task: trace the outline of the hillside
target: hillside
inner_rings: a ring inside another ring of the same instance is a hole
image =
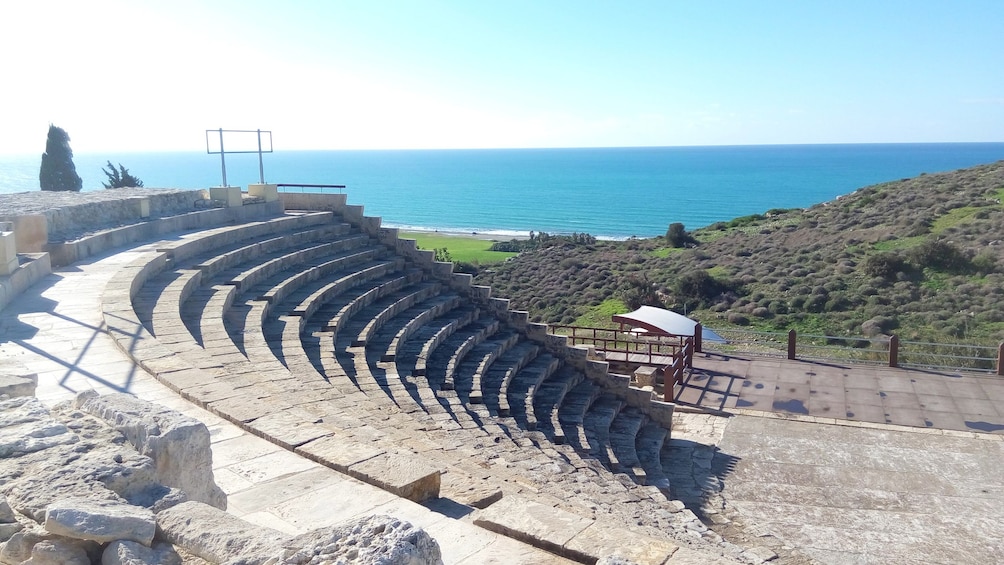
[[[745,327],[771,331],[793,329],[816,334],[862,336],[895,333],[905,339],[998,343],[1004,335],[1004,166],[1003,162],[874,185],[807,209],[775,210],[712,225],[690,233],[696,241],[680,249],[671,247],[666,238],[576,244],[565,240],[527,252],[479,273],[475,282],[493,286],[495,295],[511,298],[515,307],[529,311],[533,320],[554,323],[609,321],[610,314],[640,303],[662,302],[666,307],[687,312],[712,328]]]

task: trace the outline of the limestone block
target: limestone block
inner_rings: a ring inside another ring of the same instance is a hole
[[[144,198],[132,198],[128,200],[133,204],[135,215],[140,218],[149,218],[151,214],[151,202],[150,198]]]
[[[90,391],[78,395],[74,402],[75,406],[105,421],[126,437],[139,453],[152,459],[156,467],[158,482],[185,491],[190,499],[200,501],[221,508],[226,508],[226,495],[214,482],[209,430],[203,423],[177,412],[123,393],[100,396]]]
[[[262,198],[266,202],[271,202],[279,200],[277,185],[273,184],[248,184],[248,192],[250,196]]]
[[[61,539],[54,539],[41,541],[32,547],[31,557],[24,565],[90,565],[90,560],[85,550],[80,546]]]
[[[252,524],[214,507],[195,501],[181,504],[157,514],[157,539],[170,543],[212,563],[225,563],[239,555],[245,563],[264,563],[266,555],[271,555],[289,539],[288,535],[270,528]],[[253,558],[261,555],[260,559]]]
[[[634,373],[635,381],[638,387],[654,386],[656,379],[656,373],[659,369],[656,367],[648,367],[644,366],[636,369]]]
[[[0,276],[10,276],[19,265],[17,254],[16,237],[14,232],[10,231],[0,231]]]
[[[441,482],[441,471],[423,460],[411,455],[397,454],[383,454],[350,466],[347,471],[350,475],[402,497],[419,503],[439,497]]]
[[[44,527],[51,533],[71,538],[95,541],[99,543],[105,543],[117,540],[129,540],[138,542],[148,546],[152,543],[156,528],[153,513],[147,509],[114,501],[68,498],[50,504],[46,511]]]
[[[293,565],[312,563],[351,563],[359,565],[396,564],[421,565],[439,565],[443,563],[439,545],[428,533],[406,521],[383,515],[377,515],[349,521],[327,528],[318,529],[292,539],[284,545],[283,551],[275,557],[283,563]]]
[[[344,440],[336,436],[327,436],[304,444],[296,448],[295,452],[312,460],[319,462],[340,472],[346,473],[351,466],[385,453],[386,451],[373,445]]]
[[[14,224],[14,228],[16,247],[21,253],[38,253],[44,251],[44,247],[48,241],[48,222],[46,216],[41,214],[34,215],[24,215],[4,219]]]
[[[102,552],[101,565],[182,565],[183,561],[181,557],[170,544],[162,543],[156,543],[151,547],[147,547],[132,541],[113,541]]]
[[[569,512],[516,496],[505,496],[502,500],[479,512],[473,523],[487,529],[525,542],[537,547],[563,555],[565,544],[592,524],[593,520]]]
[[[678,546],[671,542],[657,539],[633,532],[629,533],[624,531],[623,527],[607,525],[597,521],[572,538],[564,545],[568,555],[590,560],[606,556],[615,556],[640,565],[661,565],[678,550]]]
[[[18,397],[34,397],[37,385],[37,374],[17,375],[4,374],[0,368],[0,395],[6,395],[11,398]]]
[[[210,193],[210,199],[224,202],[226,207],[235,207],[242,206],[242,200],[241,189],[239,186],[235,187],[226,186],[228,187],[214,187],[209,189]]]

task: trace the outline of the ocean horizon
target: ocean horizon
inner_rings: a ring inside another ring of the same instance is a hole
[[[363,205],[367,215],[382,217],[384,226],[433,231],[488,234],[504,239],[533,232],[586,233],[603,238],[651,237],[664,234],[670,223],[681,222],[689,229],[777,208],[802,208],[825,202],[869,185],[930,173],[954,170],[1004,160],[1004,143],[927,143],[919,144],[859,144],[530,149],[278,151],[262,155],[266,183],[345,184],[349,203]],[[76,154],[73,158],[86,190],[102,190],[105,162],[120,163],[151,188],[206,188],[222,185],[220,156],[198,152]],[[0,155],[0,194],[38,190],[39,155]],[[227,184],[245,186],[260,181],[257,155],[239,154],[226,156]]]

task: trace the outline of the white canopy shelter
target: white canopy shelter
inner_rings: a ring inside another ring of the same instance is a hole
[[[639,327],[654,333],[672,335],[694,336],[697,322],[687,317],[666,309],[648,306],[643,306],[632,312],[613,316],[612,321],[635,327]],[[716,343],[726,343],[725,339],[712,330],[702,326],[702,341]]]

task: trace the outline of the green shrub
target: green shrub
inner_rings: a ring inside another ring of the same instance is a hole
[[[910,261],[919,268],[954,273],[965,272],[971,268],[970,259],[965,252],[950,242],[934,239],[926,239],[919,245],[909,250]]]
[[[873,277],[878,277],[887,280],[894,280],[899,272],[903,271],[906,266],[906,262],[904,258],[896,253],[886,252],[869,256],[865,261],[863,268],[865,273]]]

